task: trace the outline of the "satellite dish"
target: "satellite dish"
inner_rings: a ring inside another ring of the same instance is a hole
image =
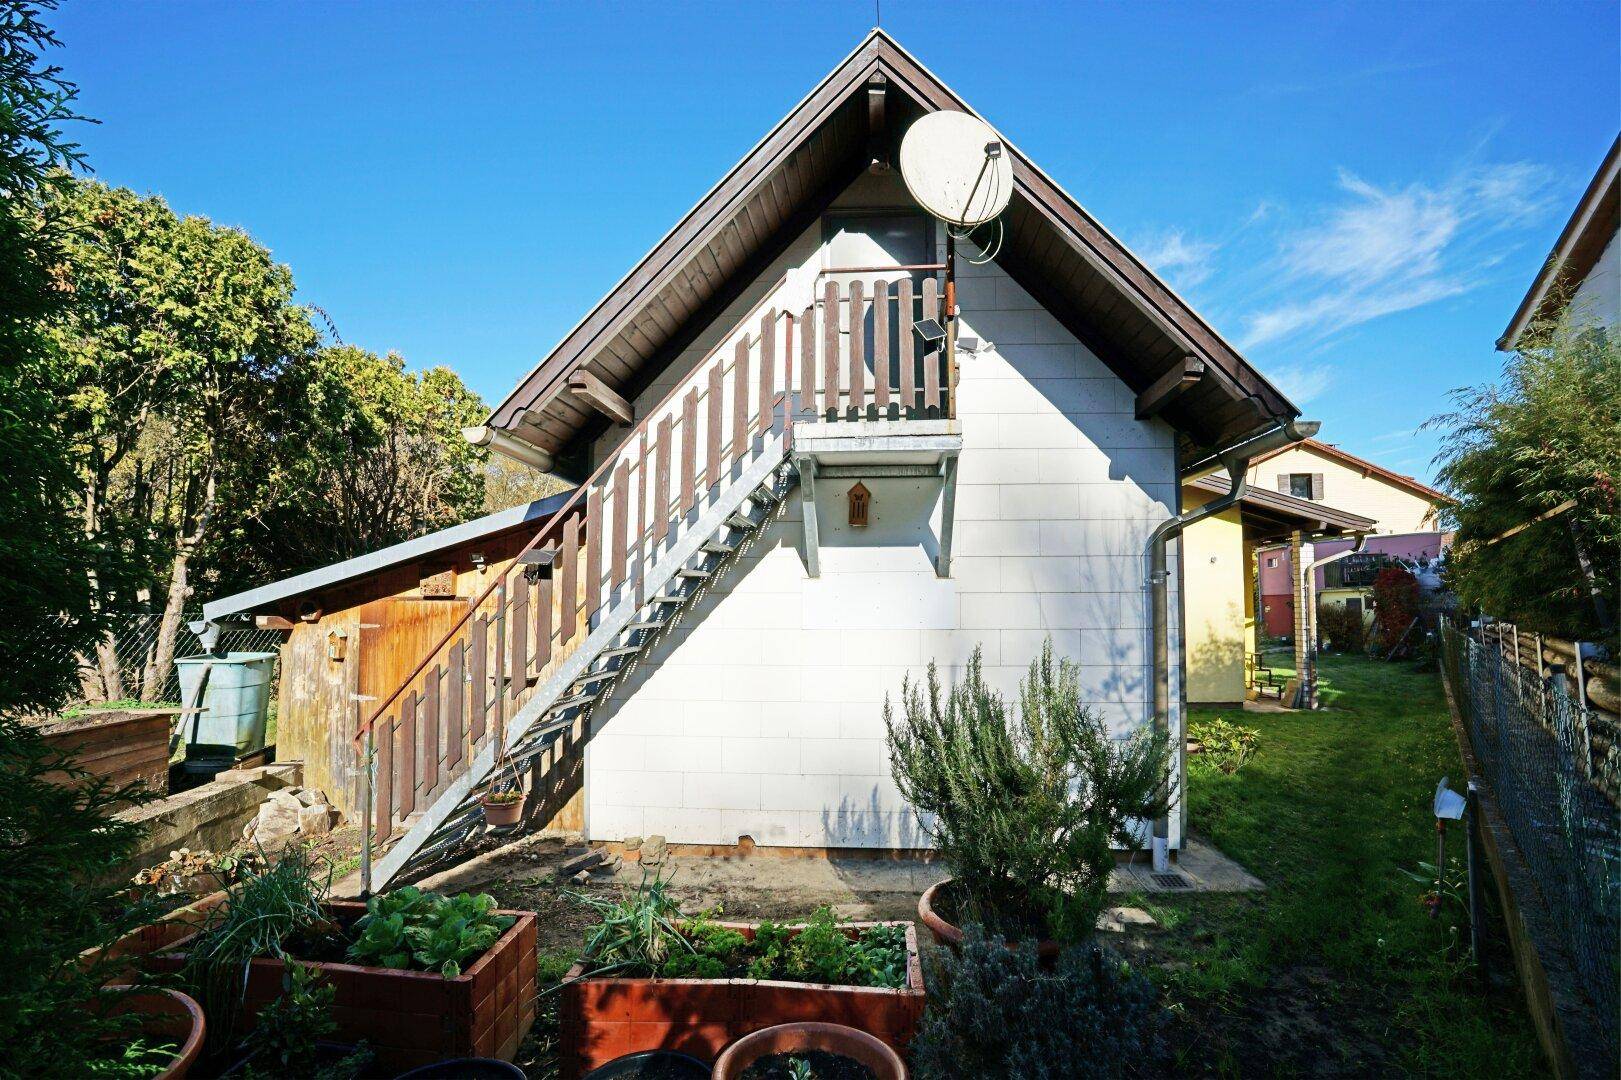
[[[959,227],[974,227],[996,218],[1007,206],[1013,190],[1012,161],[1007,147],[991,127],[978,118],[959,111],[939,111],[924,116],[910,126],[900,146],[900,170],[909,193],[927,212]]]

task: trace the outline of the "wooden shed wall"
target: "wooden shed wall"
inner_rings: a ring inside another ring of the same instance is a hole
[[[279,614],[295,623],[282,650],[281,681],[278,693],[277,755],[280,760],[303,760],[305,784],[324,791],[347,818],[358,819],[361,811],[358,755],[352,740],[358,725],[356,693],[374,699],[359,706],[369,710],[401,684],[497,575],[508,571],[536,524],[507,534],[473,541],[420,561],[389,568],[316,594],[289,600]],[[551,826],[577,830],[583,826],[583,803],[576,791],[564,793]],[[453,596],[423,597],[421,588],[424,577],[454,570]],[[319,610],[314,618],[299,619],[298,607],[313,602]],[[331,656],[332,633],[343,634],[340,660]],[[474,567],[470,555],[482,553],[485,568]]]

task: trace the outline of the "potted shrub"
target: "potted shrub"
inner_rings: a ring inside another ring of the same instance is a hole
[[[1131,825],[1165,813],[1170,797],[1170,753],[1165,739],[1141,731],[1126,739],[1113,739],[1101,718],[1081,704],[1076,665],[1066,658],[1055,661],[1050,638],[1022,681],[1017,713],[983,679],[980,650],[972,654],[962,680],[944,693],[935,664],[929,664],[925,685],[904,681],[898,718],[886,698],[885,716],[892,773],[903,796],[921,813],[923,829],[954,875],[926,891],[919,903],[920,918],[942,944],[957,944],[964,922],[977,921],[1008,942],[1036,939],[1050,959],[1060,943],[1090,937],[1104,903],[1116,845],[1129,847],[1138,842]]]
[[[233,885],[200,932],[179,941],[153,961],[180,974],[201,997],[220,1032],[212,1049],[223,1059],[233,1035],[247,1034],[265,1009],[282,997],[290,962],[304,963],[330,990],[336,1041],[367,1044],[381,1068],[409,1068],[452,1056],[512,1056],[535,1016],[536,931],[533,913],[498,911],[489,896],[446,897],[408,887],[360,903],[324,899],[327,883],[304,851],[294,847],[273,867]]]
[[[710,1062],[730,1042],[759,1030],[794,1021],[835,1023],[857,1028],[893,1047],[904,1047],[915,1031],[926,1003],[914,929],[907,923],[838,923],[825,907],[804,924],[718,922],[707,915],[686,918],[669,896],[663,879],[654,877],[612,899],[588,898],[603,918],[587,935],[585,954],[561,983],[560,1019],[564,1048],[563,1075],[572,1079],[624,1055],[650,1050],[676,1050]]]
[[[863,1031],[837,1024],[815,1023],[791,1023],[763,1029],[734,1042],[717,1061],[713,1075],[716,1080],[772,1080],[776,1078],[821,1077],[855,1080],[865,1072],[873,1080],[906,1080],[905,1064],[894,1049]]]

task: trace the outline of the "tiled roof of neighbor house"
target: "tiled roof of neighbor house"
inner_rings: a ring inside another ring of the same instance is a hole
[[[1353,468],[1360,470],[1366,475],[1376,476],[1392,484],[1403,488],[1435,504],[1450,503],[1451,499],[1443,493],[1407,475],[1396,473],[1372,462],[1352,454],[1332,444],[1321,442],[1314,438],[1309,438],[1257,456],[1249,463],[1253,467],[1292,449],[1308,449]]]
[[[557,494],[488,514],[473,520],[365,554],[206,603],[202,609],[206,620],[264,609],[279,602],[366,576],[381,570],[425,557],[470,541],[488,538],[547,518],[565,505],[575,489],[571,488]]]
[[[874,159],[891,159],[902,135],[914,119],[936,110],[973,110],[882,30],[874,30],[702,199],[541,361],[493,412],[489,424],[553,454],[607,422],[567,387],[572,373],[583,369],[631,400],[788,247]],[[1204,377],[1161,414],[1198,445],[1215,446],[1299,415],[1296,407],[1181,299],[1010,142],[1016,189],[1002,221],[1007,231],[997,263],[1138,393],[1192,358],[1204,364]]]
[[[1585,278],[1621,227],[1621,136],[1618,136],[1568,221],[1544,264],[1497,343],[1499,350],[1513,349],[1529,325],[1540,319],[1553,315],[1557,304],[1568,299],[1568,290]]]
[[[1262,532],[1270,525],[1280,536],[1296,529],[1309,533],[1355,533],[1372,531],[1376,524],[1375,520],[1330,507],[1325,504],[1254,486],[1249,484],[1240,500],[1241,514],[1246,525],[1258,526]],[[1231,489],[1230,479],[1218,472],[1187,481],[1188,485],[1213,494],[1226,495]],[[1270,538],[1273,534],[1268,531],[1262,539]]]

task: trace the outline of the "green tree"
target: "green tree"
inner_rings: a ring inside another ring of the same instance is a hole
[[[1586,325],[1577,311],[1538,326],[1507,359],[1499,382],[1454,392],[1455,410],[1429,422],[1444,431],[1437,482],[1455,501],[1442,509],[1446,523],[1458,531],[1446,569],[1448,582],[1462,603],[1551,634],[1588,639],[1615,632],[1601,620],[1595,594],[1613,621],[1621,551],[1621,514],[1616,489],[1621,476],[1621,337]],[[1571,500],[1575,507],[1506,537],[1502,536]]]
[[[67,296],[56,273],[61,225],[39,208],[43,191],[66,181],[57,169],[81,163],[78,147],[62,135],[62,124],[81,119],[72,108],[77,91],[44,56],[59,43],[39,15],[56,7],[53,0],[32,4],[0,0],[0,461],[4,461],[5,481],[0,486],[0,627],[0,714],[48,709],[62,702],[77,678],[76,654],[98,636],[84,569],[96,564],[97,553],[82,537],[61,494],[72,487],[73,471],[65,448],[52,427],[51,346],[41,331],[41,321],[53,313]]]
[[[371,551],[476,517],[483,507],[485,451],[465,441],[460,429],[480,422],[488,410],[449,368],[437,367],[413,374],[398,355],[379,356],[354,346],[340,345],[320,349],[283,389],[284,415],[302,428],[288,433],[303,449],[275,464],[275,497],[263,512],[243,521],[238,549],[255,555],[247,570],[257,576],[307,569]]]
[[[266,505],[274,470],[267,457],[299,450],[283,438],[288,423],[277,408],[280,384],[315,350],[319,340],[304,309],[294,304],[291,273],[245,233],[195,216],[180,218],[159,198],[77,179],[45,190],[45,211],[64,224],[62,284],[73,298],[47,325],[60,356],[57,384],[76,471],[83,537],[88,543],[132,556],[142,570],[136,583],[119,586],[86,569],[92,600],[102,610],[132,610],[153,595],[162,614],[154,655],[142,681],[145,690],[162,684],[177,644],[183,609],[193,593],[192,565],[229,531],[223,524],[251,515]],[[103,694],[120,698],[133,689],[122,686],[109,639],[97,647]]]

